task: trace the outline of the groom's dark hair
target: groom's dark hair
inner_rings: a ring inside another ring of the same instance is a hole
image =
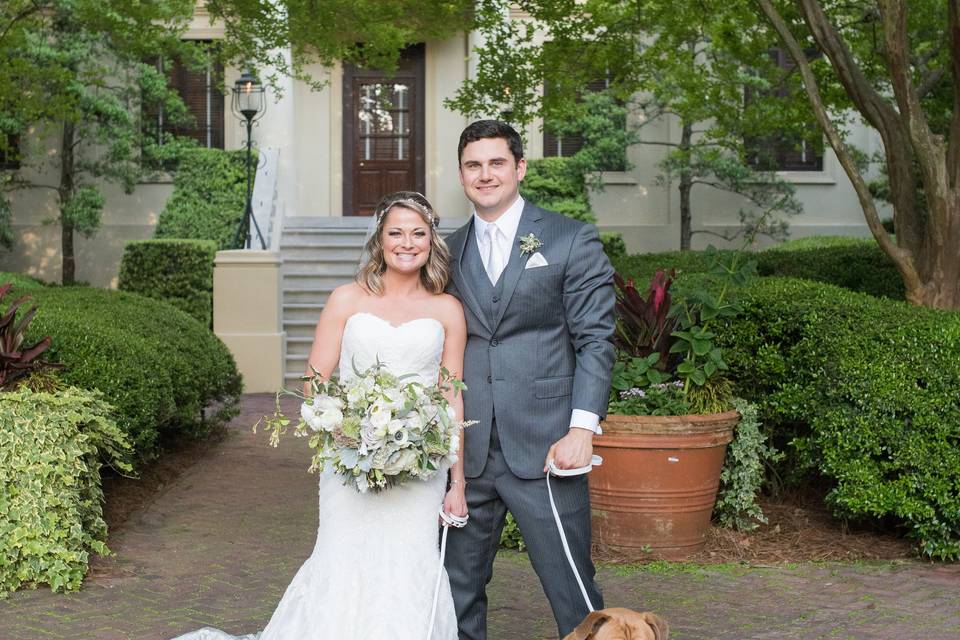
[[[488,138],[502,138],[506,140],[508,147],[516,162],[518,162],[524,157],[522,140],[518,132],[510,125],[502,121],[489,119],[476,121],[467,126],[461,134],[458,146],[458,167],[465,148],[469,143]]]

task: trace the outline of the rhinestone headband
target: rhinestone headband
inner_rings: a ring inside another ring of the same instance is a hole
[[[432,208],[426,198],[418,192],[406,192],[410,195],[403,197],[399,197],[389,201],[383,206],[377,216],[377,223],[379,226],[387,212],[397,205],[416,205],[417,208],[421,208],[425,210],[429,225],[433,228],[437,227],[438,222],[434,215]]]

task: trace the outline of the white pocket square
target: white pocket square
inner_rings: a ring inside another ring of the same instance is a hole
[[[534,268],[548,266],[548,263],[541,253],[537,252],[530,256],[526,263],[525,269],[529,269]]]

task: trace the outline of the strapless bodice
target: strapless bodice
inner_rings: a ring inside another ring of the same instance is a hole
[[[342,380],[347,381],[355,377],[354,370],[363,371],[374,365],[378,361],[384,364],[387,370],[398,376],[412,374],[423,384],[430,385],[437,383],[445,336],[442,324],[434,318],[419,318],[396,325],[370,312],[358,312],[350,316],[345,324],[341,341],[339,372]]]

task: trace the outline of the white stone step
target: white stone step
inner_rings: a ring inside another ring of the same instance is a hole
[[[358,269],[358,262],[354,260],[318,260],[307,257],[294,257],[290,258],[284,257],[281,271],[281,275],[321,275],[342,276],[345,282],[353,278]]]
[[[316,323],[324,306],[324,303],[304,302],[284,302],[283,307],[283,316],[284,321],[312,321]]]
[[[299,288],[284,289],[283,294],[283,304],[324,304],[333,290],[333,287],[297,287]]]
[[[302,338],[312,340],[316,330],[317,319],[307,320],[289,320],[284,317],[283,329],[286,333],[288,341],[288,354],[291,349],[289,342],[290,338]]]
[[[353,280],[353,275],[327,275],[315,271],[311,272],[304,272],[282,273],[282,288],[284,292],[284,300],[287,300],[286,296],[287,292],[293,293],[307,289],[323,289],[331,291],[338,286],[345,284]]]
[[[314,244],[308,243],[297,243],[282,247],[281,252],[284,262],[297,259],[309,259],[320,261],[348,262],[352,263],[355,269],[359,267],[360,259],[363,252],[362,246],[358,244],[336,245],[321,243]]]

